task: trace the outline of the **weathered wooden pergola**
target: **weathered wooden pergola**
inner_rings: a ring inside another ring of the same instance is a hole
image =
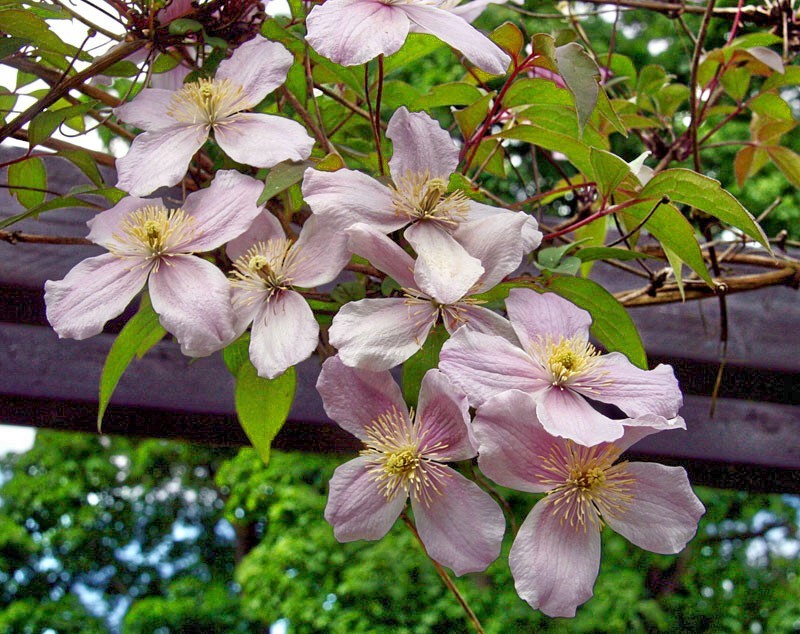
[[[631,310],[652,363],[673,364],[686,397],[682,413],[689,431],[657,434],[641,442],[629,452],[631,456],[685,466],[694,483],[756,491],[800,493],[800,312],[797,308],[797,268],[778,278],[778,284],[749,293],[730,294],[727,298],[728,342],[724,370],[716,399],[712,399],[720,365],[720,313],[717,299],[658,304]],[[61,209],[24,221],[0,235],[0,423],[96,433],[98,379],[108,350],[128,314],[108,324],[105,333],[85,341],[59,340],[47,323],[43,298],[44,280],[62,278],[78,261],[103,251],[95,246],[25,242],[25,234],[85,237],[85,222],[94,212],[88,209]],[[104,420],[103,433],[165,438],[226,445],[244,445],[248,442],[235,417],[232,380],[219,354],[191,362],[167,339],[130,367],[118,386]],[[274,443],[276,448],[324,452],[346,452],[358,449],[358,442],[327,419],[314,387],[320,364],[314,357],[298,367],[298,393],[288,421]],[[80,180],[76,169],[57,158],[49,159],[49,188],[63,192]],[[632,279],[618,269],[597,265],[594,276],[613,292],[632,287]],[[22,210],[4,188],[0,192],[0,219]],[[20,150],[2,148],[0,157]]]

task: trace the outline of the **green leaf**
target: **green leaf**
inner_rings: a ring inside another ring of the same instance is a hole
[[[609,197],[626,177],[631,174],[630,166],[621,158],[609,152],[594,147],[589,150],[590,159],[594,172],[594,178],[600,192],[604,198]]]
[[[44,202],[46,194],[43,190],[47,189],[47,177],[43,161],[37,157],[33,157],[9,165],[7,175],[10,191],[26,209],[30,210],[35,208]]]
[[[227,368],[232,375],[236,377],[240,369],[244,363],[249,361],[249,353],[250,333],[246,332],[235,341],[227,346],[223,351],[223,359]]]
[[[583,262],[599,260],[617,260],[624,261],[636,259],[649,259],[655,257],[644,253],[623,248],[605,247],[600,246],[598,247],[585,247],[574,254]]]
[[[780,146],[765,148],[769,156],[791,184],[800,189],[800,156],[788,148]]]
[[[600,89],[598,93],[598,98],[596,108],[602,118],[609,122],[614,129],[625,137],[628,137],[628,128],[625,123],[621,120],[604,89]]]
[[[616,351],[625,354],[632,363],[640,368],[647,369],[647,357],[639,334],[633,321],[624,307],[610,292],[592,280],[575,277],[557,277],[550,281],[549,288],[561,296],[589,312],[593,319],[591,333],[609,352]]]
[[[97,101],[92,101],[54,110],[47,110],[35,116],[31,122],[28,129],[29,144],[31,148],[49,138],[53,133],[65,120],[81,116],[90,110],[96,105]]]
[[[15,53],[26,45],[32,43],[29,38],[9,36],[11,37],[3,37],[0,41],[0,60]]]
[[[786,121],[793,121],[794,117],[790,106],[786,101],[776,94],[772,93],[763,93],[751,101],[749,105],[751,111],[764,117]]]
[[[490,34],[490,39],[513,58],[518,59],[524,45],[525,40],[520,28],[511,22],[505,22]]]
[[[257,202],[260,206],[278,194],[283,192],[293,185],[301,181],[305,170],[313,164],[305,161],[296,163],[287,161],[276,165],[271,169],[265,180],[265,186]]]
[[[192,32],[198,32],[203,29],[203,25],[198,21],[186,18],[179,18],[171,21],[169,24],[169,33],[173,35],[181,35]]]
[[[45,20],[26,10],[13,9],[0,11],[0,30],[11,36],[28,40],[39,49],[56,53],[67,56],[76,54],[79,49],[64,42],[54,33],[50,29]]]
[[[728,224],[738,228],[770,251],[770,247],[766,236],[753,217],[734,196],[722,188],[719,181],[684,168],[676,168],[663,171],[655,175],[640,192],[641,198],[667,196],[672,200],[694,207]]]
[[[269,461],[272,441],[282,427],[288,417],[295,394],[297,381],[295,368],[291,367],[275,379],[267,379],[259,377],[253,364],[247,359],[241,364],[236,375],[235,395],[235,405],[238,419],[254,448],[266,465]]]
[[[575,238],[586,245],[583,249],[575,254],[582,261],[581,268],[581,276],[588,277],[594,265],[594,261],[581,258],[580,254],[588,248],[593,247],[600,247],[604,244],[608,229],[608,217],[602,217],[575,230]]]
[[[134,358],[141,359],[145,353],[163,338],[166,332],[159,322],[158,316],[153,309],[148,297],[145,293],[142,298],[139,311],[132,317],[119,333],[108,353],[100,378],[98,411],[97,422],[98,432],[101,431],[102,420],[111,397],[120,379]]]
[[[569,91],[558,86],[552,81],[534,78],[522,78],[515,81],[505,94],[502,104],[508,108],[525,105],[558,105],[572,107],[574,103]]]
[[[422,348],[413,355],[403,364],[402,375],[402,382],[404,397],[409,406],[416,407],[422,379],[427,371],[438,366],[440,352],[444,342],[448,339],[449,335],[443,325],[439,324],[431,330]]]
[[[58,155],[70,161],[82,171],[93,183],[99,187],[104,187],[103,179],[95,161],[88,152],[81,150],[63,150],[58,152]]]
[[[356,280],[339,283],[330,293],[330,298],[342,305],[352,301],[358,301],[366,297],[366,290],[364,284]]]
[[[139,66],[128,60],[120,60],[103,71],[103,74],[109,77],[119,77],[128,78],[136,76],[140,71]]]
[[[589,147],[577,139],[551,130],[542,126],[534,125],[521,125],[499,133],[497,137],[517,139],[540,147],[544,149],[563,153],[578,170],[587,175],[593,174],[593,169],[589,157]]]
[[[396,70],[406,70],[410,64],[420,58],[428,55],[434,51],[445,46],[444,42],[432,35],[419,33],[411,33],[407,38],[405,43],[399,51],[385,58],[384,63],[384,74],[388,75]]]
[[[471,104],[481,98],[482,94],[480,90],[473,85],[461,82],[454,82],[433,86],[427,93],[416,98],[413,104],[413,109],[427,109],[444,106],[466,106]]]
[[[181,60],[179,55],[177,53],[173,54],[167,53],[159,53],[150,67],[153,73],[158,74],[166,72],[178,66]]]
[[[38,206],[16,215],[0,220],[0,229],[3,229],[29,217],[36,217],[41,213],[55,209],[70,207],[94,207],[94,205],[86,201],[77,198],[73,196],[61,196],[45,202]],[[100,193],[100,190],[93,193]]]
[[[454,117],[464,138],[467,139],[471,138],[479,126],[485,119],[488,113],[491,101],[495,94],[494,92],[485,95],[467,107],[453,112]]]
[[[666,246],[662,245],[665,254],[670,265],[673,270],[677,286],[680,294],[683,301],[685,301],[685,295],[682,274],[683,262],[677,254]]]
[[[599,88],[600,73],[596,63],[581,46],[575,42],[572,42],[557,48],[555,53],[559,71],[575,101],[580,129],[582,130],[588,121],[597,103]]]

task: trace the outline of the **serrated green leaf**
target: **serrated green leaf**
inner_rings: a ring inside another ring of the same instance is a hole
[[[235,395],[235,405],[238,419],[254,448],[266,465],[269,461],[272,441],[284,424],[290,412],[296,389],[296,373],[294,367],[287,369],[283,374],[272,380],[259,377],[253,364],[247,359],[240,367],[236,376]]]
[[[408,406],[416,407],[422,380],[426,372],[438,366],[439,354],[444,343],[449,337],[447,330],[440,324],[431,330],[422,348],[413,355],[403,364],[402,377],[403,394]]]
[[[760,95],[750,102],[749,107],[751,111],[761,116],[768,118],[786,121],[794,121],[794,116],[790,106],[786,101],[776,94],[769,92]]]
[[[305,170],[312,165],[310,162],[306,161],[296,163],[287,161],[276,165],[271,169],[265,180],[265,186],[257,202],[260,206],[278,194],[281,193],[302,180]]]
[[[788,181],[798,188],[800,188],[800,156],[788,148],[781,146],[773,146],[765,149],[769,156],[784,175]]]
[[[32,157],[22,161],[16,162],[9,165],[7,175],[10,191],[26,209],[30,210],[35,208],[44,202],[46,194],[44,190],[47,188],[47,176],[43,161],[37,157]]]
[[[596,63],[578,43],[572,42],[556,48],[556,59],[559,71],[574,99],[580,128],[582,130],[590,118],[598,99],[600,72]]]
[[[633,364],[643,369],[647,369],[647,358],[641,339],[634,323],[621,303],[607,290],[592,280],[575,277],[557,277],[550,281],[549,288],[561,296],[589,312],[593,319],[591,333],[609,352],[616,351],[626,355]]]
[[[612,194],[623,180],[631,173],[630,165],[621,158],[609,152],[594,147],[589,150],[590,159],[594,172],[594,178],[600,192],[605,199]]]
[[[524,37],[518,26],[510,22],[505,22],[490,34],[490,39],[513,58],[517,59],[521,52],[525,42]]]
[[[89,153],[82,150],[63,150],[58,152],[58,155],[70,161],[84,173],[93,183],[99,187],[104,187],[103,179],[95,161]]]
[[[130,319],[120,332],[109,351],[100,377],[98,411],[97,422],[98,432],[101,432],[102,420],[112,395],[122,376],[135,357],[141,359],[144,355],[149,350],[164,337],[166,331],[161,325],[157,315],[153,309],[148,296],[144,295],[142,299],[139,311]]]
[[[81,116],[93,108],[97,102],[91,101],[55,110],[49,109],[35,116],[29,125],[28,130],[29,143],[31,148],[49,138],[55,131],[65,120]]]

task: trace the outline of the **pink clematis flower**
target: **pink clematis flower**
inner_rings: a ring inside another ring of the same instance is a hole
[[[604,523],[639,547],[661,554],[677,554],[695,534],[698,521],[705,509],[693,492],[683,468],[650,463],[616,462],[622,452],[647,435],[677,426],[659,423],[626,427],[623,435],[613,443],[603,443],[590,448],[549,435],[537,418],[537,404],[532,396],[514,389],[488,399],[478,410],[472,427],[479,449],[478,461],[482,472],[499,484],[523,491],[548,494],[536,504],[519,530],[509,554],[509,563],[518,594],[533,607],[552,617],[570,617],[575,615],[576,607],[591,598],[600,563],[601,531]]]
[[[420,259],[415,260],[387,237],[367,225],[357,224],[350,228],[349,246],[353,252],[367,259],[377,268],[398,282],[405,296],[361,300],[344,304],[334,318],[329,333],[329,342],[338,349],[342,361],[347,365],[375,371],[386,370],[406,360],[423,345],[432,327],[441,319],[449,333],[463,328],[516,340],[511,325],[500,315],[482,306],[470,296],[489,290],[519,266],[523,253],[512,235],[517,234],[524,219],[514,215],[504,215],[473,223],[462,237],[467,247],[481,258],[468,268],[444,258],[434,263]]]
[[[402,47],[410,31],[429,33],[462,52],[467,59],[484,71],[496,75],[504,74],[511,59],[496,44],[469,24],[489,3],[481,0],[456,7],[457,0],[405,0],[401,1],[381,0],[328,0],[312,9],[307,19],[307,40],[316,51],[335,62],[347,66],[362,64],[380,55],[391,55]]]
[[[417,414],[409,413],[399,387],[388,372],[371,372],[347,367],[336,356],[324,363],[317,385],[327,414],[346,430],[364,442],[365,447],[359,457],[338,467],[331,480],[325,519],[333,526],[335,536],[340,542],[380,539],[389,531],[410,498],[417,530],[431,558],[453,569],[457,575],[483,570],[499,555],[505,524],[503,513],[489,495],[444,463],[471,459],[476,454],[468,430],[469,416],[466,398],[437,370],[430,370],[422,380]]]
[[[278,220],[271,213],[263,212],[247,232],[227,245],[227,254],[234,262],[232,299],[237,321],[237,332],[242,333],[249,323],[253,324],[249,349],[250,357],[260,376],[271,379],[281,374],[288,368],[309,357],[317,347],[319,326],[309,305],[293,287],[313,287],[334,280],[351,258],[346,248],[346,236],[334,233],[321,219],[312,216],[304,225],[296,242],[287,238]]]
[[[532,394],[537,400],[537,417],[549,433],[571,439],[586,446],[615,440],[623,434],[625,421],[612,419],[600,413],[587,399],[617,406],[628,417],[651,415],[667,419],[675,418],[682,403],[682,396],[672,368],[663,364],[647,372],[634,366],[620,352],[601,355],[589,342],[590,314],[552,293],[540,294],[528,289],[512,289],[506,302],[509,318],[519,342],[519,346],[499,337],[468,331],[461,332],[445,343],[440,356],[440,367],[468,396],[472,405],[477,407],[489,398],[508,389],[518,389]]]
[[[89,240],[108,249],[109,253],[84,260],[73,268],[62,281],[46,281],[45,294],[48,319],[60,337],[83,339],[100,333],[108,320],[120,314],[147,282],[153,308],[159,315],[161,324],[178,339],[183,353],[192,356],[205,356],[225,346],[235,335],[228,279],[216,266],[192,253],[211,251],[239,235],[247,229],[261,210],[257,203],[264,184],[235,171],[220,171],[209,187],[189,195],[181,209],[166,209],[161,199],[124,198],[115,206],[89,221]]]
[[[257,36],[236,49],[233,56],[220,64],[214,79],[202,79],[185,85],[176,91],[147,87],[132,101],[115,109],[115,114],[121,119],[146,131],[135,138],[127,155],[117,160],[118,187],[136,196],[147,195],[159,187],[177,184],[185,173],[193,155],[199,150],[212,131],[217,144],[235,161],[258,167],[270,167],[284,160],[302,160],[309,156],[314,142],[299,123],[274,115],[241,112],[256,106],[272,91],[284,82],[293,57],[282,45]]]
[[[414,248],[420,258],[437,262],[447,259],[456,267],[469,268],[479,263],[465,245],[464,235],[469,234],[471,225],[488,217],[499,218],[513,215],[525,220],[514,236],[509,235],[509,242],[515,239],[526,253],[537,247],[542,237],[534,218],[522,212],[512,212],[471,201],[460,191],[447,194],[449,178],[458,165],[458,151],[448,133],[426,113],[410,113],[404,106],[393,114],[387,129],[387,137],[393,141],[394,153],[389,165],[394,184],[388,187],[363,173],[346,169],[330,172],[307,169],[302,186],[304,197],[314,213],[332,220],[343,230],[357,223],[366,223],[386,234],[412,224],[404,232],[405,238]]]

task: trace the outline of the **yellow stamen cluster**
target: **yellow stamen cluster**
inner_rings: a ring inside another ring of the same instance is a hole
[[[406,298],[405,304],[408,308],[408,319],[414,322],[415,328],[421,329],[424,324],[431,320],[431,312],[428,306],[432,305],[435,310],[433,318],[433,327],[440,321],[446,322],[454,330],[469,321],[469,316],[466,311],[468,307],[487,303],[486,301],[470,297],[464,297],[454,304],[441,304],[427,295],[416,289],[402,288],[402,291]],[[421,346],[423,342],[418,342]]]
[[[600,353],[593,345],[581,337],[577,336],[567,339],[561,337],[557,342],[549,338],[543,338],[533,346],[532,356],[540,362],[542,366],[548,373],[553,386],[561,386],[571,383],[576,379],[585,374],[595,366]]]
[[[293,247],[294,243],[285,237],[257,243],[234,262],[235,269],[232,275],[234,284],[250,292],[250,300],[253,301],[267,290],[267,302],[276,293],[292,287],[292,274],[298,261],[297,252]]]
[[[440,178],[430,178],[427,172],[422,174],[407,172],[392,189],[392,197],[397,215],[414,220],[420,220],[436,222],[449,227],[454,227],[467,218],[469,211],[469,200],[460,190],[447,195],[448,183]]]
[[[199,79],[198,81],[189,83],[174,94],[166,113],[174,119],[181,122],[190,124],[203,123],[211,126],[234,113],[249,108],[253,105],[245,102],[242,87],[233,83],[228,79]]]
[[[109,248],[110,252],[120,257],[142,257],[156,260],[156,267],[161,256],[187,251],[180,250],[180,245],[188,242],[195,236],[194,219],[179,208],[170,210],[164,207],[150,205],[135,210],[122,220],[119,233],[113,235],[116,246]]]

